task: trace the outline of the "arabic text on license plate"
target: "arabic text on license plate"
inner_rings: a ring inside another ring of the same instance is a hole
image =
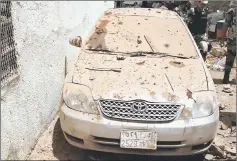
[[[137,130],[122,130],[121,133],[120,147],[123,148],[143,149],[151,149],[155,150],[157,147],[157,133],[153,131]]]

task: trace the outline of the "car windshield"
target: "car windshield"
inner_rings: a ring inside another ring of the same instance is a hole
[[[188,32],[184,25],[181,21],[178,16],[162,14],[163,10],[154,10],[157,12],[155,14],[143,13],[136,13],[134,8],[134,12],[120,14],[116,12],[115,13],[109,12],[105,13],[98,22],[95,27],[89,35],[88,41],[86,42],[85,47],[86,49],[126,53],[142,52],[157,53],[163,53],[175,56],[192,57],[197,56],[197,52]],[[155,11],[151,9],[153,12]]]

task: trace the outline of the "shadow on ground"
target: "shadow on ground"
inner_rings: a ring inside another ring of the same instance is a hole
[[[223,79],[213,79],[214,84],[223,84]],[[232,79],[230,82],[230,84],[236,84],[236,79]]]
[[[60,160],[111,160],[115,160],[113,159],[120,160],[133,160],[140,161],[144,160],[169,161],[201,161],[203,160],[201,156],[202,155],[191,156],[187,157],[183,156],[177,157],[159,157],[149,156],[129,155],[125,155],[109,153],[99,152],[88,151],[80,149],[70,145],[65,139],[60,125],[60,120],[58,119],[55,125],[53,133],[53,141],[52,145],[53,149],[53,153],[56,158]]]

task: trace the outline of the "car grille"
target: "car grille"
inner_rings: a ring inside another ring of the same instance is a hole
[[[163,121],[171,121],[176,118],[177,115],[181,106],[181,104],[160,103],[149,102],[145,101],[137,100],[133,101],[129,101],[109,100],[99,100],[102,113],[106,116],[110,118],[125,120],[144,121],[158,121],[156,122]]]

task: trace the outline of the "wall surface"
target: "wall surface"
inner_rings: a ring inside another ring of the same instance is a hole
[[[26,159],[41,133],[44,131],[48,124],[53,118],[58,110],[64,78],[65,68],[65,55],[69,62],[75,59],[79,52],[78,48],[69,45],[68,41],[70,36],[77,35],[85,37],[97,19],[105,9],[114,7],[114,1],[75,1],[73,2],[47,1],[42,2],[38,1],[21,1],[17,2],[12,1],[12,8],[15,39],[17,44],[18,56],[18,62],[20,66],[20,74],[19,78],[15,80],[15,84],[4,88],[1,93],[2,97],[1,105],[1,159]]]

